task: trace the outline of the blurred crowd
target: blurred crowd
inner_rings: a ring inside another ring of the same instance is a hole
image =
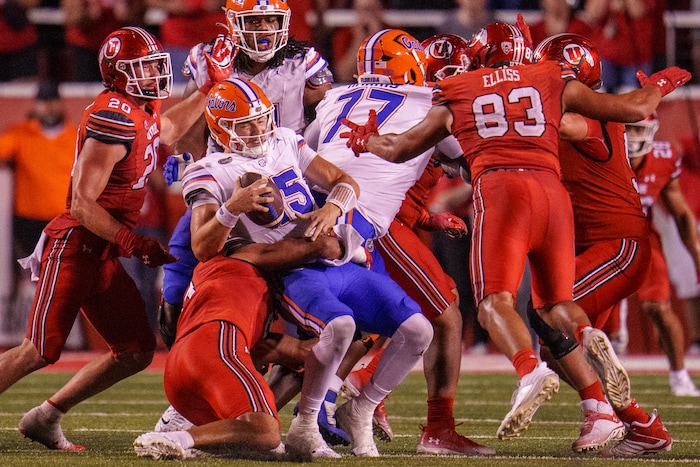
[[[535,44],[544,37],[560,32],[575,32],[592,38],[604,54],[606,76],[604,82],[618,84],[623,87],[633,85],[634,74],[625,71],[631,60],[642,64],[650,71],[665,66],[665,44],[664,11],[700,9],[700,3],[692,0],[443,0],[428,2],[413,0],[289,0],[295,12],[291,19],[290,36],[307,42],[328,59],[338,83],[352,81],[356,46],[368,33],[387,26],[401,27],[421,40],[438,33],[452,33],[468,38],[483,25],[494,20],[496,11],[505,10],[541,13],[541,19],[532,29]],[[0,82],[34,79],[68,82],[101,81],[96,59],[97,49],[108,32],[125,25],[143,26],[159,38],[173,58],[176,82],[186,82],[179,70],[191,46],[210,39],[217,31],[212,25],[225,23],[223,11],[225,0],[0,0],[0,54],[4,65],[0,71]],[[383,10],[427,9],[449,11],[442,27],[389,24],[384,20]],[[695,38],[698,30],[678,29],[676,40],[676,64],[699,73],[695,58],[700,54]],[[331,9],[355,10],[356,23],[340,27],[326,25],[324,14]],[[313,28],[308,23],[307,18],[316,18]]]

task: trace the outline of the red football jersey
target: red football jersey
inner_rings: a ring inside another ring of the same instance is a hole
[[[571,196],[575,225],[575,238],[577,246],[584,246],[601,241],[623,238],[638,238],[647,234],[647,222],[636,186],[635,174],[630,165],[627,157],[624,124],[611,122],[605,123],[586,118],[589,128],[587,137],[584,141],[574,143],[561,141],[559,151],[563,182]]]
[[[678,157],[677,152],[670,142],[662,141],[654,141],[650,152],[645,155],[643,161],[640,166],[635,169],[642,205],[648,214],[649,209],[657,200],[661,192],[670,181],[674,178],[679,177],[681,170],[680,161]]]
[[[237,329],[244,333],[248,343],[252,344],[259,339],[266,327],[268,312],[271,308],[271,300],[266,281],[256,267],[247,262],[218,255],[207,261],[196,266],[190,286],[185,295],[183,310],[178,322],[177,331],[177,339],[181,338],[205,323],[216,321],[225,321],[235,325]]]
[[[433,105],[447,105],[456,117],[453,121],[452,132],[459,142],[470,167],[474,184],[484,172],[496,169],[535,169],[551,171],[558,176],[560,172],[558,156],[558,128],[562,113],[561,96],[567,80],[576,78],[571,70],[552,61],[543,61],[536,64],[495,69],[487,68],[452,76],[437,83],[433,92]]]
[[[137,107],[121,94],[104,90],[84,112],[78,133],[76,151],[77,158],[87,138],[94,138],[103,143],[124,145],[127,150],[126,156],[115,165],[104,190],[97,200],[98,204],[108,211],[116,220],[130,228],[135,227],[146,193],[146,184],[149,176],[156,167],[160,136],[160,114],[161,102],[157,100],[148,103],[145,110]],[[68,188],[67,211],[53,219],[46,228],[48,234],[58,236],[62,230],[81,225],[70,213],[72,194],[72,187]]]

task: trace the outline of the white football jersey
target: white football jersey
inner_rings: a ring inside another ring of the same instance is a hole
[[[269,144],[267,155],[256,159],[251,158],[234,153],[212,153],[187,167],[183,179],[183,197],[190,208],[203,204],[211,203],[212,197],[221,206],[231,197],[237,180],[247,172],[255,172],[271,178],[283,193],[285,215],[279,227],[271,229],[254,224],[246,215],[241,215],[234,229],[235,236],[245,237],[259,243],[272,243],[286,237],[300,237],[304,233],[306,221],[297,218],[297,214],[305,213],[314,209],[314,202],[308,185],[303,177],[304,172],[317,154],[306,143],[303,137],[286,128],[278,128],[273,139]]]
[[[310,146],[316,149],[321,156],[339,167],[351,176],[359,184],[360,192],[356,207],[374,226],[378,237],[385,234],[404,200],[406,193],[421,176],[433,153],[432,149],[405,163],[394,163],[386,161],[370,153],[366,153],[356,157],[351,149],[346,146],[347,139],[338,136],[349,128],[341,124],[341,119],[346,118],[361,125],[367,121],[370,108],[376,110],[379,133],[402,133],[420,122],[431,108],[432,88],[411,85],[371,84],[352,84],[331,89],[318,105],[316,111],[316,119],[310,126],[306,134]],[[462,151],[454,137],[450,136],[439,144],[438,149],[449,158],[461,157]]]
[[[234,78],[244,78],[260,86],[275,108],[275,120],[279,127],[291,128],[297,132],[302,132],[306,125],[304,114],[303,98],[307,80],[311,79],[318,73],[328,67],[327,61],[317,52],[313,48],[309,48],[305,53],[286,58],[279,67],[265,69],[254,76],[233,69],[230,76]],[[201,43],[191,49],[189,58],[186,62],[186,67],[191,76],[198,84],[206,81],[207,66],[204,56],[204,50],[209,44]]]

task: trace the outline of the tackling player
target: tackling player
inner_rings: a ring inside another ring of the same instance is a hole
[[[153,35],[141,28],[127,27],[113,32],[103,42],[98,58],[105,89],[85,111],[79,129],[75,159],[67,202],[68,209],[48,224],[33,254],[25,263],[39,279],[25,340],[18,346],[0,355],[0,393],[27,375],[57,361],[77,315],[81,312],[108,344],[109,352],[96,358],[81,369],[49,399],[23,416],[18,427],[25,436],[52,449],[73,451],[85,449],[65,439],[60,424],[61,417],[75,405],[146,367],[151,361],[156,343],[149,325],[140,293],[119,262],[118,256],[134,256],[151,268],[177,260],[154,239],[134,234],[131,230],[135,225],[144,200],[146,183],[155,166],[159,143],[172,144],[201,114],[211,82],[228,73],[212,64],[207,72],[209,84],[161,114],[161,101],[170,96],[172,80],[170,58]]]

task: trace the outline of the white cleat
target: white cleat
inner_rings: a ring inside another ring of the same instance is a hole
[[[519,382],[519,386],[513,394],[511,401],[512,407],[497,430],[498,439],[507,439],[519,436],[527,429],[535,413],[544,401],[549,399],[558,392],[560,384],[558,375],[546,366],[546,362],[540,362],[533,371],[525,375]]]
[[[352,454],[359,457],[379,457],[380,455],[375,445],[373,434],[373,412],[365,413],[361,413],[356,407],[357,397],[344,404],[336,410],[336,419],[338,427],[350,435],[352,442]]]
[[[301,424],[298,416],[292,420],[285,441],[285,449],[288,455],[293,458],[303,459],[314,458],[339,458],[342,456],[330,448],[321,435],[317,424]]]
[[[133,444],[137,456],[142,457],[149,457],[158,460],[180,460],[186,458],[186,449],[170,437],[169,432],[148,432],[137,437]]]
[[[627,407],[631,401],[631,393],[629,376],[617,357],[607,336],[603,331],[590,327],[586,327],[583,332],[583,346],[585,350],[584,354],[588,362],[597,374],[613,407],[620,409]]]
[[[572,445],[572,450],[577,453],[581,453],[587,451],[601,449],[608,443],[613,440],[618,440],[623,438],[625,434],[625,426],[615,414],[613,407],[608,403],[595,400],[596,399],[586,399],[581,402],[581,407],[584,417],[584,423],[581,429],[579,438]]]
[[[672,393],[674,396],[685,397],[700,397],[700,392],[692,380],[686,368],[678,371],[673,371],[669,373],[669,381]]]
[[[186,431],[195,426],[177,411],[171,404],[164,412],[155,426],[154,431],[159,432],[182,431]]]
[[[60,418],[52,418],[52,416],[46,413],[45,409],[41,405],[32,409],[24,415],[20,421],[18,428],[21,434],[33,441],[41,443],[49,449],[53,450],[70,451],[85,451],[84,446],[74,444],[66,439],[60,425]]]

